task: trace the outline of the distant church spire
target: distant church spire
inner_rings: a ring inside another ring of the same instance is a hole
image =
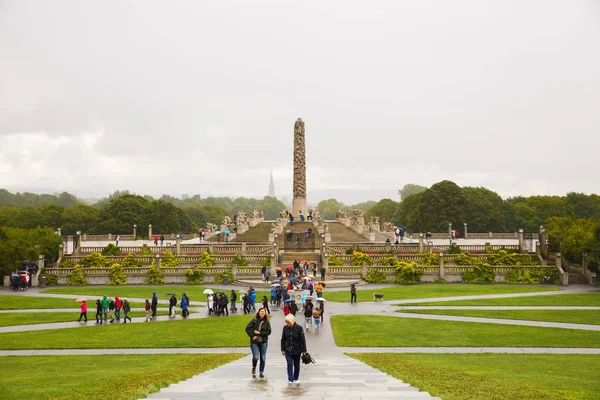
[[[275,192],[273,176],[272,170],[271,172],[269,188],[268,196],[273,197],[275,197]]]

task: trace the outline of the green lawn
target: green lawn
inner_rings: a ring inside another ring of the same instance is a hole
[[[82,356],[78,355],[52,356],[0,357],[0,370],[4,371],[0,376],[1,398],[8,400],[34,399],[45,400],[55,399],[68,400],[129,400],[141,398],[171,384],[243,357],[242,354],[162,355],[104,355]]]
[[[169,300],[167,293],[175,293],[180,300],[182,292],[185,292],[191,301],[205,302],[208,297],[202,292],[209,288],[215,291],[221,290],[210,286],[186,285],[136,285],[138,286],[127,285],[123,286],[92,286],[70,287],[56,287],[44,290],[42,293],[51,294],[72,294],[92,296],[100,296],[104,295],[111,296],[117,296],[129,298],[144,298],[151,299],[153,292],[156,292],[159,299]],[[240,289],[249,289],[246,287],[231,287],[233,288],[223,290],[229,297],[232,289],[238,293]],[[265,291],[256,291],[258,304],[264,295],[270,295]]]
[[[600,355],[588,355],[470,354],[400,354],[378,353],[359,353],[351,356],[384,372],[445,400],[559,400],[576,399],[587,400],[600,398]]]
[[[553,328],[507,325],[405,318],[397,317],[354,315],[340,315],[331,317],[331,322],[335,340],[338,346],[347,347],[587,347],[591,348],[600,347],[600,332]]]
[[[69,308],[80,309],[80,303],[74,302],[75,299],[57,298],[46,297],[24,296],[2,295],[0,293],[0,310],[36,309]],[[88,300],[88,310],[95,310],[95,298],[90,297]],[[132,308],[144,308],[144,303],[140,302],[130,302]],[[159,304],[159,307],[168,307],[168,304]]]
[[[468,300],[445,301],[439,302],[415,303],[410,305],[442,305],[497,306],[587,306],[600,306],[600,292],[587,292],[585,293],[537,296],[488,299]]]
[[[420,285],[401,285],[378,289],[365,289],[357,288],[357,300],[360,302],[373,302],[373,293],[384,294],[384,300],[397,300],[459,296],[515,293],[540,292],[560,290],[559,288],[550,286],[532,285],[506,285],[502,284],[490,285],[458,284],[422,284]],[[346,302],[350,302],[350,288],[346,291],[329,291],[325,288],[322,296],[329,301]]]
[[[74,313],[59,312],[53,313],[49,312],[33,313],[0,313],[0,326],[22,325],[64,322],[74,322],[78,320],[80,314],[78,310],[74,310]],[[138,317],[145,317],[145,311],[133,311],[129,313],[129,317],[133,318]],[[160,309],[156,312],[158,316],[164,316],[168,315],[168,309]],[[95,307],[93,312],[88,312],[88,324],[91,320],[95,322]],[[180,311],[178,308],[178,318],[180,315]],[[121,313],[121,317],[123,317],[123,313]]]
[[[102,348],[171,348],[194,347],[200,348],[213,347],[243,347],[249,345],[249,339],[244,330],[251,316],[236,317],[213,318],[184,320],[180,319],[147,323],[143,322],[127,324],[81,327],[56,330],[43,330],[34,332],[36,337],[48,337],[48,340],[25,341],[22,332],[0,333],[0,349],[64,349],[75,348],[79,349]]]
[[[401,312],[423,314],[450,315],[475,317],[509,319],[539,321],[558,322],[581,324],[591,324],[600,325],[600,310],[506,310],[397,310]]]

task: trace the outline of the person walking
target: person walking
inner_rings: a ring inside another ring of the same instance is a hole
[[[115,308],[115,313],[116,321],[119,322],[120,322],[121,311],[122,307],[122,300],[117,296],[115,296],[114,306]]]
[[[353,283],[350,288],[351,296],[351,303],[356,303],[357,301],[356,291],[356,287],[354,283]]]
[[[313,305],[311,300],[307,300],[304,305],[305,327],[306,331],[309,332],[311,327],[313,326]]]
[[[323,322],[324,318],[324,302],[320,301],[318,302],[319,306],[320,322]]]
[[[105,323],[108,319],[108,311],[110,302],[106,295],[105,295],[101,301],[103,315],[104,317],[104,318]]]
[[[248,294],[244,293],[242,294],[242,298],[244,314],[249,314],[251,310],[249,297]]]
[[[325,267],[321,267],[320,271],[321,275],[321,281],[325,281],[326,272],[326,268]]]
[[[237,293],[236,295],[235,290],[232,289],[231,291],[231,295],[230,299],[231,303],[231,311],[232,313],[236,313],[237,311],[236,303],[237,297]]]
[[[131,310],[130,305],[130,304],[127,299],[128,298],[124,298],[123,301],[123,307],[124,319],[124,323],[128,323],[127,322],[128,319],[131,324],[132,320],[131,319],[128,315]]]
[[[313,270],[312,268],[313,277],[316,277],[317,275],[317,266],[314,262],[313,264]]]
[[[152,315],[151,320],[155,320],[156,318],[157,306],[158,302],[158,298],[155,291],[153,293],[151,305]]]
[[[154,245],[157,246],[158,244],[159,238],[157,234],[155,237],[154,235]]]
[[[164,241],[165,239],[164,235],[161,235],[160,237],[160,241],[162,247],[164,245]]]
[[[78,322],[81,322],[82,316],[85,320],[85,323],[87,323],[87,305],[86,301],[82,301],[80,306],[81,310],[81,311]]]
[[[252,310],[252,311],[256,311],[255,305],[256,301],[256,293],[253,287],[250,287],[249,289],[250,303]]]
[[[315,326],[315,333],[319,332],[321,329],[321,311],[316,305],[315,308],[313,310],[313,322]]]
[[[322,297],[323,287],[322,283],[318,281],[315,287],[316,293],[318,298]]]
[[[147,299],[146,298],[145,303],[146,318],[145,322],[148,322],[149,320],[151,305],[149,300]]]
[[[291,314],[295,316],[298,310],[298,307],[295,301],[293,302],[291,302],[289,308]]]
[[[183,320],[184,319],[186,319],[189,314],[188,307],[189,305],[187,296],[183,295],[182,296],[180,305],[182,312],[181,312]]]
[[[111,298],[109,298],[109,312],[108,317],[109,315],[110,321],[108,322],[112,323],[115,321],[115,317],[114,313],[115,307],[115,301]]]
[[[256,314],[254,318],[249,322],[245,329],[246,333],[250,339],[250,346],[252,354],[252,376],[256,377],[256,366],[260,358],[259,373],[259,377],[264,379],[264,373],[266,361],[266,355],[268,344],[268,337],[271,333],[271,326],[267,316],[266,308],[261,308]]]
[[[115,239],[116,246],[118,247],[119,243],[120,237],[118,234]]]
[[[229,304],[229,300],[226,294],[224,292],[223,294],[220,298],[221,305],[222,311],[221,309],[222,315],[229,316],[228,306]]]
[[[99,324],[100,324],[101,326],[103,317],[102,316],[103,311],[102,304],[100,299],[97,299],[96,302],[96,309],[97,307],[96,314],[96,325]]]
[[[269,301],[266,295],[264,297],[263,295],[262,303],[264,310],[265,308],[269,315],[270,314],[269,303]]]
[[[173,294],[172,294],[169,300],[169,317],[171,318],[175,318],[176,315],[175,308],[177,304],[177,299],[175,295]]]
[[[299,384],[300,362],[301,353],[307,354],[306,342],[303,328],[295,322],[295,317],[290,314],[285,317],[285,325],[282,332],[281,343],[281,354],[285,356],[287,364],[288,384]]]

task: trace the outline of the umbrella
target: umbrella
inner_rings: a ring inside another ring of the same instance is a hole
[[[307,278],[313,279],[316,278],[312,275],[306,275]]]
[[[320,302],[318,301],[322,302],[326,302],[328,301],[323,298],[316,298],[315,301]]]
[[[227,235],[231,234],[230,233],[230,232],[231,231],[227,230],[223,232]]]
[[[306,230],[301,231],[304,233],[308,233],[308,231]]]
[[[222,232],[219,231],[216,231],[215,234],[218,235]]]
[[[216,294],[226,294],[222,291],[218,291],[216,292],[214,293]]]
[[[85,298],[81,297],[83,298],[79,298],[74,301],[76,302],[83,302],[87,301],[86,298]]]
[[[295,299],[291,299],[291,298],[289,299],[284,301],[284,303],[288,303],[295,302]]]
[[[308,261],[307,260],[303,260],[299,263],[305,264],[304,263],[308,264]]]
[[[238,293],[243,294],[241,293],[247,294],[247,290],[242,289],[238,291],[240,292]]]
[[[213,294],[214,292],[210,289],[205,289],[203,292],[203,294]]]
[[[282,268],[280,267],[276,267],[275,270],[278,271],[282,271]]]
[[[166,296],[176,296],[176,294],[174,293],[166,293]]]
[[[316,299],[314,296],[307,296],[306,295],[305,300],[310,300],[312,301]]]
[[[281,280],[278,279],[276,280],[271,281],[271,284],[274,284],[281,283]]]
[[[270,286],[273,287],[280,287],[282,286],[278,283],[274,283]]]
[[[290,270],[294,268],[293,265],[288,265],[287,267],[286,265],[286,270]]]

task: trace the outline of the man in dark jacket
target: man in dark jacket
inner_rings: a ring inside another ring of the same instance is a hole
[[[307,351],[305,338],[303,328],[299,325],[295,323],[295,318],[292,314],[286,315],[285,322],[286,325],[283,329],[281,341],[281,354],[285,356],[287,364],[288,384],[298,384],[299,382],[300,362],[301,354],[306,353]]]
[[[175,312],[173,311],[175,308],[177,304],[177,299],[175,295],[171,295],[169,302],[169,317],[174,318],[175,316]]]
[[[320,269],[321,277],[321,281],[325,281],[326,269],[327,268],[323,267]]]
[[[151,304],[152,315],[151,320],[155,320],[156,316],[158,300],[158,298],[155,291],[154,293],[153,291],[153,295],[152,299]]]
[[[227,316],[229,315],[228,310],[229,301],[227,295],[225,294],[224,293],[220,299],[222,308],[222,313]]]

